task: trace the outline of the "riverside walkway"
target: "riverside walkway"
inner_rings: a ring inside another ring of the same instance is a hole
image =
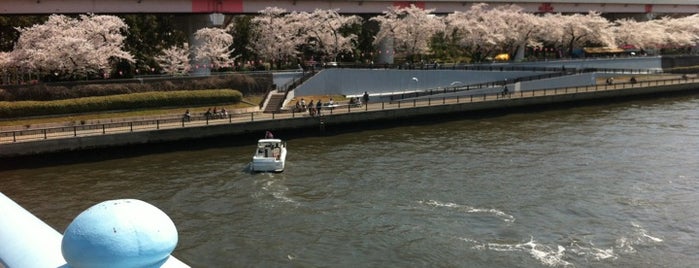
[[[306,112],[264,113],[259,112],[233,113],[224,118],[214,119],[207,119],[203,117],[193,117],[187,122],[180,117],[138,120],[125,122],[91,124],[46,128],[32,128],[0,132],[0,157],[7,157],[115,146],[143,143],[172,141],[207,137],[253,133],[262,129],[290,129],[322,126],[324,124],[349,124],[379,120],[403,120],[411,117],[476,111],[561,103],[683,91],[699,92],[699,80],[695,77],[678,77],[632,82],[618,82],[610,85],[602,83],[590,86],[520,91],[511,91],[507,94],[502,94],[500,87],[493,87],[489,92],[476,94],[466,91],[429,95],[415,98],[380,102],[375,101],[356,107],[347,105],[322,110],[322,115],[313,117]]]

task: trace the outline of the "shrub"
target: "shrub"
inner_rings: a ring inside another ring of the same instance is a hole
[[[272,83],[272,73],[258,73],[256,74],[231,74],[219,76],[195,77],[168,77],[148,79],[138,79],[115,81],[104,80],[64,82],[52,84],[45,84],[22,86],[14,86],[5,88],[5,92],[0,92],[0,101],[45,101],[78,98],[94,96],[103,96],[154,91],[193,90],[220,89],[235,89],[246,94],[263,94]]]
[[[156,92],[150,92],[78,98],[50,101],[34,101],[0,102],[0,118],[11,118],[31,116],[99,112],[113,110],[124,110],[140,108],[146,108],[211,104],[222,103],[236,103],[242,101],[242,95],[239,91],[227,89],[225,90],[208,90],[186,91]]]
[[[160,91],[172,91],[177,89],[177,86],[171,81],[158,81],[160,82],[151,83],[153,90]]]
[[[8,92],[4,89],[0,89],[0,101],[4,100],[8,100],[8,101],[12,100],[13,97],[11,93]]]
[[[104,85],[98,84],[90,84],[86,85],[77,85],[73,87],[71,91],[75,94],[73,98],[77,98],[95,96],[103,96],[119,94],[123,94],[128,93],[121,90],[116,90],[113,88],[108,88]]]

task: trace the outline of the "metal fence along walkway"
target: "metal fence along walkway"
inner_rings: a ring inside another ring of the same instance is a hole
[[[65,139],[77,137],[94,136],[143,131],[156,131],[170,129],[200,127],[228,124],[236,124],[260,121],[277,120],[285,120],[303,117],[311,117],[308,112],[265,113],[257,112],[230,114],[222,118],[212,118],[201,116],[194,116],[186,120],[181,117],[163,118],[111,123],[90,124],[60,127],[42,128],[31,128],[22,130],[4,131],[0,132],[0,151],[2,148],[2,144],[53,139]],[[532,90],[503,93],[499,87],[493,87],[491,92],[486,93],[472,94],[468,91],[462,91],[457,95],[443,96],[433,95],[390,101],[372,102],[359,106],[352,106],[345,104],[338,105],[332,108],[325,108],[321,110],[321,116],[325,117],[344,114],[423,107],[488,102],[506,102],[521,99],[568,94],[579,94],[608,91],[638,89],[661,86],[669,86],[687,84],[698,84],[694,89],[699,89],[699,80],[695,77],[689,78],[685,76],[681,78],[607,84],[601,84],[590,86]]]

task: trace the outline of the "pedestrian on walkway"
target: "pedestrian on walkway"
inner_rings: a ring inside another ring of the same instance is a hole
[[[614,78],[613,77],[609,77],[608,79],[607,77],[606,84],[608,85],[612,85],[614,81]]]
[[[183,117],[183,121],[185,121],[189,122],[191,120],[191,116],[189,110],[190,109],[187,109],[184,114]]]
[[[315,109],[314,105],[313,100],[310,100],[309,105],[308,103],[308,107],[309,115],[312,117],[316,116],[315,115]]]

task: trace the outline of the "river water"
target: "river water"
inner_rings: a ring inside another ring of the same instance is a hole
[[[288,140],[289,152],[286,172],[278,174],[250,174],[245,170],[255,148],[254,144],[162,152],[121,158],[0,171],[0,190],[62,233],[73,218],[85,209],[106,199],[137,198],[159,207],[172,218],[178,228],[179,243],[173,255],[193,267],[697,267],[699,257],[699,96],[684,96],[434,123]]]

